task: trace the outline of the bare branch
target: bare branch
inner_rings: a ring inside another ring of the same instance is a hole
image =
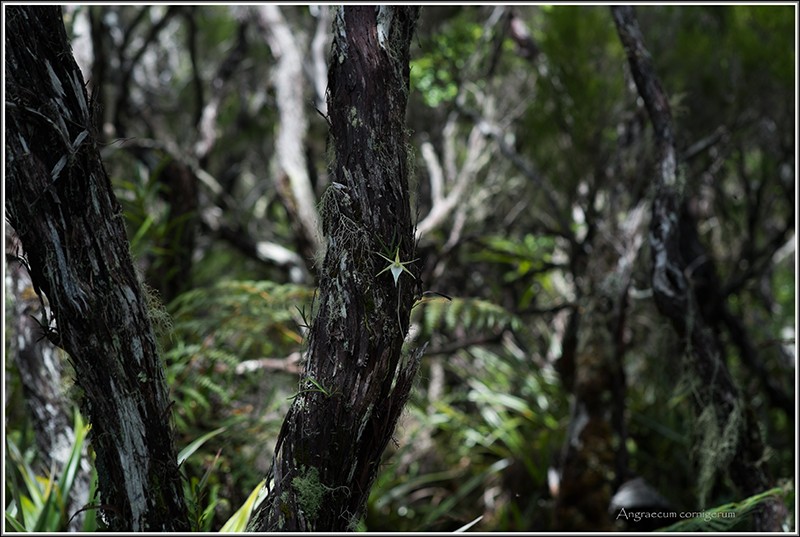
[[[422,156],[426,164],[430,181],[431,195],[433,204],[441,203],[443,196],[444,174],[440,163],[432,144],[426,140],[420,147]]]
[[[292,374],[301,374],[303,369],[301,363],[303,355],[299,352],[295,352],[284,358],[268,358],[268,357],[257,359],[244,361],[236,365],[235,372],[237,375],[248,374],[258,370],[266,370],[281,371]]]
[[[443,172],[438,159],[432,146],[429,142],[424,143],[421,148],[423,156],[426,162],[431,180],[432,208],[423,220],[418,223],[416,233],[416,239],[420,238],[442,225],[454,210],[462,201],[463,196],[469,185],[474,184],[478,173],[488,163],[489,154],[485,140],[480,131],[477,127],[473,127],[467,144],[465,161],[456,175],[447,177],[449,183],[455,182],[451,190],[443,196]],[[453,139],[455,134],[455,129],[450,129],[447,133]],[[453,140],[448,143],[453,146]]]
[[[247,20],[240,22],[236,43],[222,62],[211,84],[212,93],[210,98],[203,108],[198,125],[198,133],[199,137],[194,146],[195,157],[201,162],[206,158],[215,145],[218,138],[217,120],[221,104],[227,94],[228,81],[232,78],[245,56],[247,49],[246,32]]]
[[[257,21],[276,60],[274,79],[277,105],[280,118],[276,140],[274,165],[278,168],[277,180],[279,192],[287,209],[299,226],[298,230],[303,242],[308,244],[312,254],[322,249],[323,245],[319,216],[316,207],[316,197],[312,187],[303,151],[308,125],[304,99],[305,80],[302,75],[303,45],[297,35],[291,31],[278,5],[269,4],[256,7]]]
[[[535,184],[546,197],[550,211],[540,211],[540,219],[545,216],[551,222],[546,226],[556,230],[558,235],[570,237],[570,224],[560,209],[561,205],[554,195],[554,188],[545,178],[541,176],[532,164],[518,154],[516,150],[505,141],[500,128],[478,112],[467,107],[462,103],[458,105],[458,110],[474,121],[484,136],[493,140],[502,153],[522,175]]]
[[[314,6],[318,11],[317,16],[317,24],[314,36],[311,43],[309,59],[310,67],[310,77],[315,93],[315,103],[317,108],[323,116],[327,116],[327,101],[326,97],[327,85],[327,52],[330,42],[330,30],[332,19],[331,15],[332,11],[331,6],[325,5]]]

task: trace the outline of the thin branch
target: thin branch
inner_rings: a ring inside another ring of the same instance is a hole
[[[278,371],[299,375],[303,370],[302,363],[302,354],[299,352],[295,352],[283,358],[273,358],[267,357],[256,359],[246,360],[236,365],[235,372],[238,375],[250,374],[255,371],[263,370]],[[227,370],[228,366],[224,364],[219,364],[222,371]]]
[[[444,181],[444,174],[440,163],[432,144],[428,140],[421,144],[420,148],[423,159],[427,166],[430,183],[432,203],[435,205],[441,203],[443,199]]]
[[[161,31],[171,19],[175,15],[184,7],[182,6],[169,6],[164,15],[157,23],[153,25],[140,46],[129,60],[124,60],[121,56],[120,61],[122,68],[122,72],[121,79],[119,83],[119,92],[115,107],[114,118],[114,126],[119,136],[125,136],[125,131],[122,119],[123,114],[127,112],[129,100],[131,79],[136,66],[150,45],[158,36]],[[145,6],[142,11],[153,9],[149,6]],[[133,28],[131,28],[128,35],[132,32]]]
[[[425,354],[429,356],[444,354],[451,354],[457,351],[478,345],[483,345],[495,343],[499,343],[502,338],[502,333],[491,335],[484,335],[461,339],[444,344],[438,347],[428,349]]]
[[[741,290],[747,283],[765,272],[770,267],[774,255],[783,247],[794,228],[794,214],[793,212],[787,225],[773,235],[764,246],[743,256],[741,260],[746,261],[746,268],[741,272],[733,276],[722,288],[721,295],[723,299]]]
[[[150,11],[150,6],[142,6],[139,10],[134,18],[124,31],[122,37],[122,39],[117,48],[119,52],[119,58],[121,66],[124,62],[123,54],[127,52],[127,48],[132,39],[133,36],[136,29],[144,20]]]
[[[305,109],[306,105],[303,95],[305,86],[302,70],[303,46],[297,35],[290,29],[278,5],[263,5],[255,8],[256,20],[276,61],[274,76],[279,122],[275,145],[275,162],[280,171],[277,182],[278,190],[284,204],[298,226],[297,234],[303,250],[310,255],[324,248],[319,217],[316,207],[316,198],[310,179],[303,150],[308,127],[308,120]]]
[[[572,310],[578,309],[578,304],[573,302],[566,302],[547,307],[528,307],[515,312],[514,313],[519,316],[534,315],[546,315],[555,314],[567,309]]]
[[[219,112],[222,102],[228,93],[229,82],[233,77],[246,55],[248,46],[246,36],[248,22],[245,20],[239,23],[236,42],[232,49],[221,63],[211,84],[212,92],[211,97],[202,110],[198,126],[199,138],[194,146],[195,156],[199,162],[203,163],[206,159],[218,140],[219,134],[217,123]]]
[[[315,93],[315,104],[317,109],[323,117],[327,117],[327,101],[326,97],[327,85],[327,51],[329,47],[331,33],[330,33],[332,18],[331,14],[332,10],[331,6],[323,5],[315,7],[318,9],[316,30],[311,42],[309,59],[310,65],[310,77]]]
[[[450,181],[454,181],[458,174],[458,169],[456,163],[456,150],[455,145],[457,125],[458,113],[454,111],[450,113],[442,132],[443,138],[443,164],[446,178]]]
[[[795,406],[793,397],[782,388],[778,383],[774,381],[763,360],[759,354],[749,335],[746,327],[739,318],[732,313],[727,305],[723,304],[721,311],[722,322],[726,326],[731,340],[738,349],[740,357],[750,370],[754,372],[773,406],[782,410],[790,421],[794,421],[795,415]]]
[[[552,228],[555,223],[555,229],[560,228],[559,235],[571,237],[569,223],[560,209],[561,205],[555,197],[552,185],[536,171],[532,164],[519,155],[504,139],[502,130],[488,121],[478,112],[467,107],[462,103],[457,103],[457,109],[476,124],[484,136],[493,140],[497,145],[502,155],[506,157],[520,173],[538,187],[545,195],[551,211],[539,213],[548,216],[553,221],[547,226]]]
[[[683,151],[680,157],[686,162],[688,162],[706,151],[718,143],[729,137],[730,133],[725,125],[720,125],[709,135],[697,141]]]
[[[418,223],[416,231],[416,238],[419,239],[440,226],[460,203],[468,186],[475,182],[477,174],[488,162],[489,154],[486,150],[486,145],[477,128],[473,127],[468,141],[465,161],[455,179],[455,184],[447,195],[443,195],[443,173],[437,157],[430,143],[424,143],[421,149],[430,174],[431,180],[432,207],[423,220]]]

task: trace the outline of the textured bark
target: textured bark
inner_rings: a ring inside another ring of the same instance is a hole
[[[83,79],[70,51],[59,6],[10,6],[6,12],[6,136],[7,217],[16,230],[29,262],[33,286],[47,297],[58,328],[48,336],[68,352],[76,372],[75,382],[83,392],[83,410],[92,425],[91,440],[95,451],[101,504],[100,517],[112,530],[139,531],[188,530],[188,520],[177,464],[166,383],[145,301],[131,261],[121,210],[99,156]]]
[[[655,134],[657,161],[650,233],[650,243],[653,263],[652,284],[655,302],[659,310],[671,323],[685,344],[687,366],[697,380],[698,395],[696,410],[698,417],[709,407],[713,408],[717,425],[721,428],[734,423],[737,427],[735,451],[726,462],[729,476],[743,494],[752,495],[768,490],[773,485],[765,466],[765,449],[758,424],[752,412],[742,400],[725,363],[721,360],[722,348],[710,327],[706,295],[715,278],[711,257],[699,241],[694,223],[684,208],[683,185],[678,171],[673,124],[668,98],[659,81],[643,39],[633,6],[614,6],[611,10],[622,43],[625,49],[635,83],[648,111]],[[768,501],[755,515],[755,531],[781,531],[781,524],[786,515],[783,503],[776,497]]]
[[[320,276],[319,305],[312,327],[305,372],[300,383],[300,389],[281,430],[268,482],[272,481],[269,494],[254,516],[250,528],[257,531],[329,531],[353,529],[361,516],[385,449],[410,391],[422,350],[403,356],[402,348],[414,295],[414,280],[403,272],[396,287],[390,271],[377,275],[387,264],[378,253],[393,257],[398,247],[401,261],[413,260],[414,246],[409,201],[405,116],[409,79],[409,46],[419,7],[346,6],[337,10],[329,74],[328,106],[335,159],[330,171],[333,182],[323,198],[321,211],[327,250]],[[419,273],[415,262],[405,266],[413,273]]]
[[[42,337],[42,329],[38,320],[49,317],[35,291],[29,274],[18,254],[18,240],[8,224],[6,230],[6,291],[14,296],[11,317],[12,324],[5,326],[10,332],[8,355],[19,373],[24,397],[33,428],[38,452],[38,458],[45,473],[54,468],[56,472],[63,472],[68,462],[75,440],[72,411],[73,405],[66,395],[66,375],[63,362],[56,347],[47,339]],[[88,503],[91,477],[91,468],[84,445],[82,456],[66,506],[67,519],[76,513]],[[68,527],[71,531],[81,531],[86,513],[82,512],[71,518]]]

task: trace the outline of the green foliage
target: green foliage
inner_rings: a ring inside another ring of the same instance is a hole
[[[304,286],[288,284],[279,284],[269,281],[228,281],[224,280],[209,288],[198,289],[185,293],[169,306],[174,311],[175,335],[209,334],[213,331],[213,335],[221,345],[234,348],[240,357],[270,355],[280,349],[301,344],[304,336],[295,327],[299,322],[297,308],[310,310],[310,305],[313,298],[313,289]]]
[[[7,452],[10,456],[13,465],[7,468],[8,473],[6,486],[10,489],[10,499],[5,511],[5,520],[15,531],[28,532],[55,532],[66,531],[71,513],[68,512],[69,499],[80,465],[84,443],[91,426],[85,425],[79,412],[75,411],[74,431],[75,437],[66,465],[58,476],[52,469],[47,477],[38,474],[31,465],[30,455],[22,453],[10,434],[6,436]],[[90,515],[84,525],[84,530],[90,531],[93,525]]]
[[[308,387],[299,391],[290,397],[292,400],[303,394],[308,393],[320,393],[329,398],[339,393],[338,391],[332,392],[324,387],[319,382],[314,379],[310,377],[306,377],[304,381]]]
[[[215,508],[219,502],[219,493],[220,485],[216,483],[211,486],[209,491],[207,486],[210,477],[220,455],[221,449],[216,455],[203,476],[199,480],[196,476],[184,477],[184,491],[189,512],[191,526],[193,531],[210,531]],[[204,435],[194,441],[181,451],[178,456],[178,462],[179,466],[209,439],[223,432],[226,428],[220,428]]]
[[[284,374],[245,373],[237,370],[243,363],[273,356],[282,357],[301,349],[306,328],[300,310],[310,312],[314,290],[303,286],[261,281],[221,280],[209,287],[197,288],[181,295],[168,306],[172,314],[173,330],[163,342],[167,376],[174,400],[176,421],[181,438],[197,438],[187,447],[198,451],[199,457],[187,460],[183,467],[194,526],[208,530],[220,526],[229,516],[224,514],[231,506],[246,499],[239,494],[255,484],[259,476],[247,467],[265,454],[253,449],[254,438],[261,438],[263,446],[274,440],[283,413],[288,406],[288,390],[297,385],[296,381]],[[238,477],[231,480],[230,471]]]
[[[296,308],[306,308],[313,296],[313,290],[302,286],[277,284],[267,281],[222,281],[210,288],[199,288],[181,295],[169,306],[174,312],[173,346],[165,353],[170,383],[184,404],[179,405],[179,419],[196,421],[203,414],[195,414],[195,410],[202,413],[211,411],[215,400],[227,406],[235,395],[230,386],[234,381],[236,367],[244,360],[285,353],[289,350],[298,348],[303,342],[301,319]]]
[[[162,155],[159,164],[151,171],[138,161],[123,153],[117,153],[112,162],[126,169],[126,173],[119,179],[115,181],[115,193],[121,204],[128,229],[131,252],[135,259],[153,255],[157,259],[168,252],[163,247],[163,239],[169,236],[171,230],[183,223],[177,219],[168,219],[169,206],[161,199],[165,186],[159,179],[159,175],[169,161],[169,157]]]
[[[198,44],[200,48],[197,53],[203,57],[207,57],[207,55],[218,56],[221,50],[225,50],[232,45],[236,36],[236,31],[237,27],[236,20],[230,16],[229,10],[222,6],[204,6],[204,9],[194,9],[198,26],[197,32],[205,37]],[[209,71],[206,75],[212,75]]]
[[[766,71],[766,79],[774,78],[788,87],[794,79],[796,67],[796,49],[791,40],[794,25],[792,21],[796,18],[796,10],[789,6],[738,5],[731,8],[731,21],[730,38],[735,51],[742,54],[743,73],[750,73]]]
[[[476,260],[482,260],[515,265],[519,265],[518,270],[520,274],[524,275],[551,259],[555,245],[552,237],[546,236],[538,236],[531,234],[525,234],[519,241],[506,236],[485,236],[481,242],[482,250],[475,255]]]
[[[749,520],[755,510],[768,500],[778,498],[787,498],[793,495],[793,490],[787,490],[780,487],[776,487],[750,497],[738,502],[733,502],[704,510],[697,516],[676,523],[657,531],[672,532],[728,532],[733,530]],[[786,506],[791,510],[791,504]]]
[[[265,487],[266,480],[261,480],[252,491],[245,502],[222,527],[220,532],[226,532],[239,533],[245,531],[246,527],[250,520],[253,510],[259,506],[267,496],[267,490]]]
[[[709,131],[750,105],[783,108],[788,102],[781,100],[760,99],[766,92],[774,94],[789,88],[794,77],[796,63],[792,35],[794,7],[788,6],[741,6],[732,7],[722,6],[706,6],[696,9],[681,9],[676,6],[664,6],[650,10],[640,10],[644,32],[647,36],[658,72],[663,74],[666,87],[672,94],[687,93],[687,113],[676,119],[692,130]],[[666,25],[681,29],[673,32],[658,31]]]
[[[488,236],[481,241],[482,248],[471,257],[476,261],[492,263],[500,265],[496,270],[504,270],[502,281],[505,285],[521,284],[522,291],[515,305],[521,309],[528,308],[536,299],[537,292],[546,291],[552,291],[551,280],[546,273],[554,268],[553,255],[555,248],[554,240],[548,236],[536,236],[532,234],[527,234],[519,239],[510,237],[496,236]],[[537,284],[531,286],[532,281]]]
[[[529,108],[525,117],[524,130],[530,132],[560,132],[558,137],[537,136],[522,140],[525,148],[534,152],[536,162],[550,176],[559,178],[567,189],[575,188],[578,180],[593,169],[596,161],[617,139],[614,129],[615,118],[621,111],[621,104],[625,86],[621,68],[624,64],[624,55],[615,32],[608,8],[603,6],[557,6],[538,13],[534,22],[541,37],[540,45],[547,65],[546,75],[537,82],[537,105]],[[566,150],[571,158],[562,158]]]
[[[465,14],[443,27],[427,40],[422,48],[422,53],[412,58],[411,63],[410,80],[412,91],[420,92],[426,105],[432,108],[452,101],[457,95],[461,81],[461,72],[466,66],[466,61],[473,52],[480,39],[482,32],[481,25],[468,19],[472,16],[465,11]]]
[[[472,333],[498,333],[505,329],[520,330],[522,326],[522,322],[520,318],[511,312],[496,304],[486,300],[454,297],[451,301],[437,301],[427,302],[415,307],[412,319],[420,318],[424,336],[436,333],[450,333],[457,330],[463,330]]]
[[[180,451],[178,455],[178,465],[180,466],[208,440],[220,434],[226,430],[225,426],[212,431],[211,431],[196,439]]]
[[[516,525],[517,512],[533,510],[546,496],[546,473],[550,456],[560,448],[566,401],[554,373],[542,371],[522,357],[515,355],[511,346],[490,349],[485,346],[473,346],[441,361],[448,380],[440,397],[431,400],[422,385],[414,394],[408,411],[399,428],[404,440],[393,453],[387,454],[385,468],[372,491],[367,527],[371,531],[452,531],[472,520],[481,512],[485,494],[493,490],[491,516],[477,524],[476,529],[501,528],[511,531],[525,529]],[[506,496],[506,485],[512,483],[521,488]],[[423,382],[431,377],[430,367],[425,367],[421,375]]]

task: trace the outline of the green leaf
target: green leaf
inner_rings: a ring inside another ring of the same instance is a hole
[[[80,413],[76,409],[74,417],[74,423],[73,427],[75,438],[71,449],[70,454],[58,484],[62,497],[69,498],[77,474],[80,468],[80,465],[84,442],[89,430],[89,426],[85,424]]]
[[[264,487],[267,480],[262,480],[253,490],[246,501],[222,527],[220,532],[243,532],[246,528],[251,516],[252,512],[267,496],[267,491]]]
[[[785,492],[780,486],[747,498],[739,502],[733,502],[704,510],[701,516],[681,521],[658,531],[673,532],[698,532],[703,531],[724,532],[729,531],[749,517],[758,506],[769,498],[782,496]]]
[[[196,439],[179,452],[178,457],[178,464],[179,466],[190,456],[194,453],[207,441],[225,431],[228,427],[222,427],[207,433]]]
[[[131,249],[134,250],[140,241],[147,232],[154,222],[152,215],[148,215],[145,220],[137,230],[136,235],[130,240]]]
[[[96,532],[97,527],[97,521],[96,516],[92,513],[87,513],[84,518],[84,521],[82,531],[86,533]],[[90,488],[88,498],[94,498],[97,490],[97,484],[98,480],[96,468],[93,465]]]
[[[465,532],[470,528],[479,522],[483,519],[483,515],[481,515],[477,517],[477,518],[456,530],[455,529],[454,533]]]
[[[20,499],[20,509],[22,514],[23,522],[26,528],[26,531],[32,531],[32,528],[35,527],[35,522],[38,518],[40,510],[28,496],[22,496]]]
[[[50,478],[47,482],[45,490],[45,502],[37,516],[36,523],[33,528],[32,532],[38,532],[57,531],[60,527],[60,514],[56,500],[58,493],[52,473]]]
[[[460,487],[454,494],[446,499],[435,509],[428,514],[423,523],[423,527],[427,526],[434,522],[446,513],[452,510],[460,500],[481,484],[487,477],[500,472],[511,464],[511,460],[507,459],[502,459],[497,461],[479,474],[474,476]]]
[[[9,524],[13,527],[14,531],[21,532],[27,532],[26,528],[21,524],[14,518],[14,514],[7,509],[5,513],[5,518],[8,524]],[[16,507],[13,503],[14,511],[16,511]]]
[[[10,437],[6,437],[9,454],[15,463],[26,486],[29,495],[28,500],[37,510],[41,509],[44,503],[42,492],[37,482],[35,473],[22,456],[16,444],[12,441]],[[26,512],[23,508],[23,514]]]

